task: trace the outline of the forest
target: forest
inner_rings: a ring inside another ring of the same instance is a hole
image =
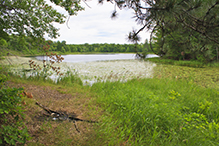
[[[2,38],[0,41],[0,46],[2,46],[2,48],[7,49],[10,53],[10,50],[19,51],[25,54],[30,54],[35,55],[33,54],[38,54],[44,50],[56,52],[60,52],[62,54],[69,53],[67,54],[74,53],[91,53],[97,52],[95,53],[104,52],[110,52],[119,53],[119,52],[123,53],[144,52],[148,52],[149,50],[149,46],[147,38],[144,44],[106,44],[108,43],[100,44],[87,44],[89,43],[81,44],[66,44],[66,41],[59,41],[55,42],[50,40],[38,41],[40,40],[35,40],[30,37],[25,36],[19,37],[21,36],[12,35],[14,36],[9,36],[8,41]]]

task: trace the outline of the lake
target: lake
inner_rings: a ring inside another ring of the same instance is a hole
[[[68,71],[72,72],[77,73],[82,80],[85,85],[91,85],[98,81],[122,81],[124,82],[131,79],[136,78],[153,78],[153,68],[157,65],[148,61],[136,60],[135,58],[135,54],[95,54],[83,55],[79,55],[61,55],[64,57],[64,61],[61,63],[56,63],[53,65],[61,68],[61,73],[65,73]],[[11,67],[12,72],[16,73],[21,75],[24,69],[30,70],[29,64],[28,60],[34,60],[38,65],[43,66],[43,62],[40,60],[43,60],[43,56],[39,56],[35,58],[25,57],[16,57],[14,56],[2,61],[3,64],[9,64],[7,65],[13,64],[12,69]],[[56,81],[57,76],[55,74],[50,77]],[[150,54],[146,57],[158,57],[157,55]],[[28,76],[33,74],[30,72],[25,74]]]
[[[157,65],[156,64],[146,61],[139,60],[135,59],[135,54],[92,54],[84,55],[86,54],[82,54],[78,55],[62,55],[64,58],[62,65],[58,65],[63,69],[61,70],[64,74],[67,71],[73,71],[77,73],[80,77],[85,85],[91,85],[96,82],[99,81],[119,81],[117,80],[124,82],[131,79],[136,78],[151,78],[153,75],[153,67]],[[153,54],[148,54],[147,58],[157,57],[159,56]],[[37,57],[37,59],[40,60],[46,59],[46,57],[40,56]],[[51,77],[56,79],[56,76]]]
[[[128,60],[133,59],[131,60],[135,59],[135,54],[128,54],[122,53],[120,54],[88,54],[72,55],[62,55],[62,57],[64,57],[63,63],[64,62],[88,62],[101,61],[118,60]],[[48,59],[44,56],[37,56],[36,59],[39,60],[43,60],[43,59],[47,60]],[[158,56],[153,54],[149,54],[148,53],[147,58],[158,57]]]

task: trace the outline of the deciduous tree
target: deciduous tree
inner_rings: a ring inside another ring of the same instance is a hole
[[[0,3],[0,37],[3,38],[7,38],[8,35],[15,34],[20,36],[24,36],[24,35],[33,37],[38,38],[43,38],[45,34],[47,34],[52,38],[56,38],[58,35],[58,29],[53,26],[52,22],[62,23],[66,22],[64,20],[65,16],[57,11],[43,0],[1,0]],[[83,8],[79,5],[80,1],[80,0],[51,0],[51,2],[53,2],[57,5],[65,8],[66,11],[68,11],[69,15],[76,15],[78,11],[83,10]]]

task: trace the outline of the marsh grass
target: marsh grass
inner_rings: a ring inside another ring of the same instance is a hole
[[[119,143],[124,143],[132,145],[209,145],[218,145],[219,137],[219,101],[219,92],[215,90],[202,88],[190,82],[184,81],[179,81],[171,79],[143,79],[139,80],[135,79],[126,83],[115,82],[97,83],[93,85],[92,90],[100,94],[97,100],[102,107],[104,108],[106,112],[104,120],[104,124],[100,125],[101,127],[99,138],[103,138],[107,141],[109,145],[116,145]],[[117,140],[115,140],[115,135]]]
[[[157,64],[167,64],[169,65],[184,66],[197,68],[208,67],[219,67],[219,62],[217,61],[206,63],[207,62],[202,62],[195,60],[174,60],[170,59],[158,58],[147,58],[146,60],[153,62]]]
[[[180,60],[176,61],[178,60],[167,59],[159,58],[147,58],[147,60],[148,60],[155,63],[159,64],[163,64],[176,65],[181,66],[196,67],[202,67],[206,65],[207,64],[202,62],[196,61]]]
[[[207,88],[212,88],[218,90],[219,90],[219,67],[207,67],[197,68],[184,66],[180,66],[164,64],[161,64],[154,68],[154,73],[153,77],[156,78],[166,78],[180,80],[184,80],[188,82],[192,82],[199,86],[201,86]]]

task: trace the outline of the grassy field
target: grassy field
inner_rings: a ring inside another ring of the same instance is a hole
[[[219,145],[219,68],[205,66],[195,67],[195,63],[189,66],[167,64],[160,63],[154,70],[154,77],[146,79],[135,79],[125,82],[109,82],[95,83],[92,87],[88,86],[82,86],[80,82],[72,77],[66,78],[61,81],[57,84],[47,81],[31,79],[20,79],[12,76],[9,85],[15,87],[24,87],[27,92],[33,93],[34,98],[24,98],[26,113],[26,117],[25,122],[32,137],[32,140],[28,141],[27,145],[99,145],[151,145],[155,146],[166,145],[189,145],[193,146],[200,145]],[[66,111],[71,114],[75,113],[81,118],[98,121],[99,123],[94,124],[83,122],[78,122],[78,127],[81,131],[81,135],[76,131],[73,123],[50,121],[39,119],[42,114],[42,110],[34,104],[37,100],[44,105],[54,110]]]
[[[116,145],[123,141],[124,141],[131,145],[218,145],[219,127],[219,106],[219,92],[212,89],[206,89],[189,82],[183,81],[177,81],[169,79],[144,79],[142,80],[133,80],[126,83],[121,83],[117,82],[113,83],[101,83],[95,84],[92,88],[93,91],[99,93],[98,103],[105,109],[106,113],[102,127],[103,132],[100,137],[105,136],[109,145]],[[114,136],[114,140],[110,138]]]

